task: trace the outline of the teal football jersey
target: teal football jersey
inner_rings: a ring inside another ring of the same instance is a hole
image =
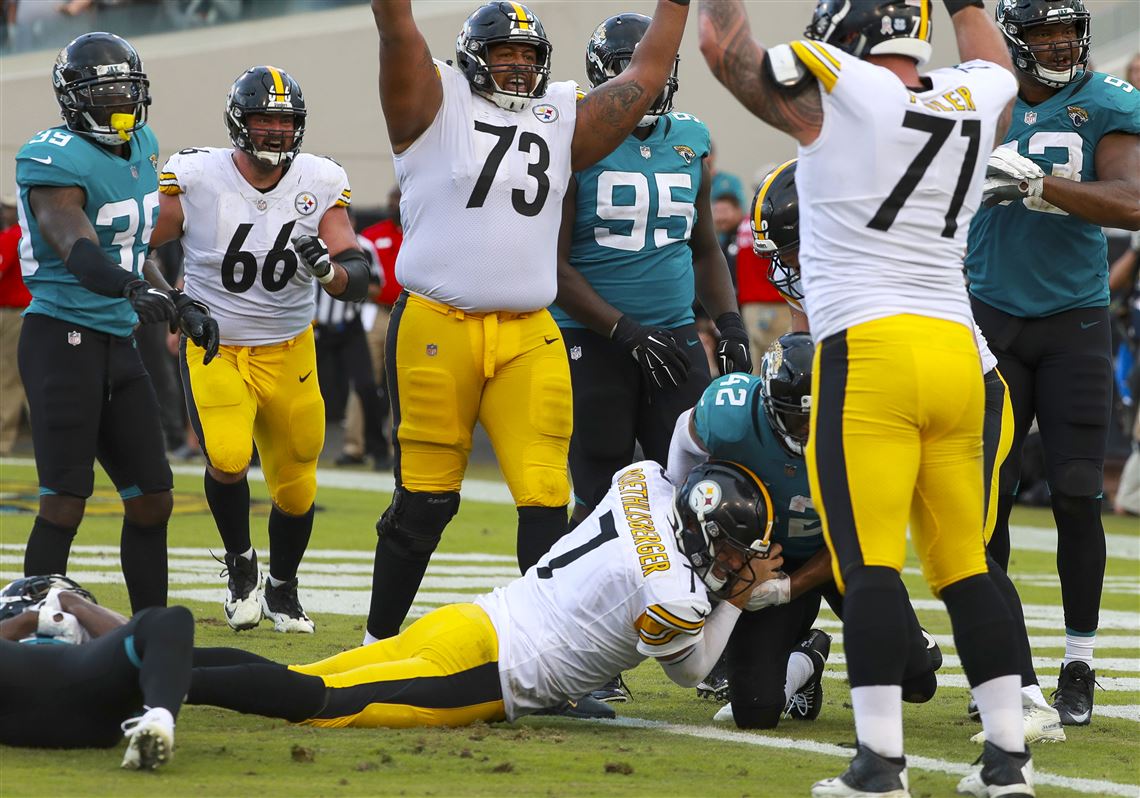
[[[1109,300],[1106,240],[1101,227],[1066,213],[1040,198],[1029,198],[978,210],[970,227],[966,262],[971,292],[986,304],[1018,317],[1037,318],[1076,308],[1108,306]],[[1140,134],[1140,90],[1111,75],[1092,72],[1040,104],[1030,106],[1019,97],[1015,104],[1011,126],[1004,145],[1035,161],[1047,174],[1082,181],[1098,181],[1095,163],[1096,146],[1105,135],[1116,132]]]
[[[577,184],[577,204],[569,261],[610,305],[644,325],[675,327],[693,322],[694,279],[689,241],[696,219],[696,198],[701,185],[703,158],[708,155],[710,136],[704,123],[688,114],[674,112],[661,118],[644,142],[631,134],[614,152],[589,168],[574,174]],[[584,327],[554,304],[550,309],[559,327]]]
[[[107,256],[127,271],[140,275],[158,209],[157,141],[149,127],[143,127],[131,137],[129,158],[117,157],[87,138],[61,126],[40,132],[22,147],[17,155],[18,212],[22,231],[20,254],[23,279],[33,298],[26,312],[43,314],[117,336],[130,336],[138,318],[128,300],[101,296],[83,288],[44,238],[29,206],[28,191],[35,186],[78,186],[86,192],[85,211]]]
[[[693,412],[694,426],[711,458],[729,460],[743,465],[759,477],[768,488],[776,514],[771,540],[782,544],[784,556],[805,560],[824,546],[822,524],[811,500],[806,463],[803,457],[790,454],[776,437],[764,413],[762,403],[762,380],[755,376],[735,372],[713,381],[705,391]]]

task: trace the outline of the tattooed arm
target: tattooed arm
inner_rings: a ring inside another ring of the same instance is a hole
[[[443,94],[442,85],[427,45],[412,16],[410,0],[372,0],[372,8],[379,37],[379,93],[390,141],[394,152],[404,152],[430,125],[442,104]]]
[[[817,138],[823,120],[822,106],[818,84],[814,79],[809,79],[790,89],[777,84],[764,64],[766,51],[753,37],[741,0],[701,0],[699,12],[699,34],[700,48],[715,77],[751,112],[778,129],[791,135],[805,146]]]
[[[684,29],[688,7],[672,0],[658,0],[652,23],[636,49],[629,65],[620,75],[592,90],[578,104],[576,125],[572,145],[572,170],[578,171],[590,166],[613,151],[631,132],[663,89],[673,67]]]

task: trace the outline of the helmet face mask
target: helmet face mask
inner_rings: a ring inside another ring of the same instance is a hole
[[[77,37],[59,52],[52,73],[53,88],[65,123],[68,128],[106,146],[117,146],[129,141],[132,134],[146,124],[148,106],[151,102],[148,80],[138,53],[125,39],[110,33],[96,32]]]
[[[714,460],[694,467],[677,493],[675,504],[678,522],[675,526],[678,545],[713,596],[723,600],[737,595],[751,583],[753,576],[750,562],[756,558],[767,558],[774,519],[772,500],[765,486],[753,473],[739,464]]]
[[[42,602],[52,588],[59,588],[64,591],[76,593],[86,600],[97,603],[93,594],[68,577],[58,574],[21,577],[0,588],[0,621],[16,616]]]
[[[605,19],[595,30],[586,47],[586,74],[591,87],[595,88],[621,74],[628,66],[635,50],[651,24],[651,18],[638,13],[624,13]],[[655,100],[638,126],[645,127],[653,124],[662,116],[672,112],[674,96],[678,88],[679,56],[675,56],[672,70],[661,93]]]
[[[1090,58],[1091,18],[1083,0],[1000,0],[994,17],[1006,41],[1015,68],[1046,86],[1056,89],[1066,86],[1083,77]],[[1072,32],[1060,37],[1050,33],[1050,29]]]
[[[826,42],[858,58],[864,58],[870,55],[900,55],[912,58],[921,66],[932,56],[931,35],[931,0],[818,0],[812,19],[805,32],[805,38]]]
[[[246,71],[232,85],[226,103],[225,120],[233,147],[250,155],[256,162],[273,169],[294,158],[300,151],[305,130],[306,114],[305,100],[298,83],[285,71],[272,66],[257,66]],[[292,123],[291,130],[281,117],[287,117]],[[268,121],[277,116],[277,124]]]
[[[533,99],[544,97],[549,80],[552,48],[540,20],[523,4],[508,2],[492,2],[478,8],[466,21],[456,41],[456,64],[468,79],[472,90],[506,110],[514,112],[525,110]],[[492,64],[492,49],[501,44],[528,45],[534,49],[534,63]],[[501,79],[520,74],[528,77],[527,86],[503,87]]]
[[[762,405],[767,421],[787,451],[795,456],[802,456],[808,439],[812,404],[811,388],[814,347],[810,334],[802,332],[784,334],[773,343],[763,357],[760,368]]]

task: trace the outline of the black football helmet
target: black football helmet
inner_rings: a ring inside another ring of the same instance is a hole
[[[235,80],[228,94],[225,111],[225,120],[232,144],[267,166],[276,166],[295,157],[300,151],[305,129],[306,105],[299,83],[285,71],[273,66],[265,65],[250,68]],[[260,144],[276,143],[278,149],[258,149],[250,130],[248,118],[252,114],[279,114],[292,116],[294,126],[291,146],[287,146],[286,133],[280,131],[266,132]]]
[[[508,111],[523,111],[532,100],[544,96],[549,82],[552,47],[541,22],[525,5],[515,2],[491,2],[482,6],[469,16],[456,40],[456,64],[467,78],[473,90]],[[533,45],[536,51],[536,63],[532,65],[513,65],[492,69],[489,63],[489,48],[506,42]],[[520,72],[531,71],[537,77],[530,92],[516,92],[501,88],[495,79],[494,72]]]
[[[87,136],[104,145],[113,146],[129,141],[132,133],[145,125],[150,102],[149,84],[140,56],[131,44],[119,36],[104,32],[93,32],[76,37],[59,52],[52,73],[53,88],[65,123],[70,130]]]
[[[24,577],[17,579],[0,588],[0,621],[18,615],[42,601],[53,587],[70,592],[74,592],[93,603],[97,603],[93,594],[68,577],[57,574]]]
[[[931,58],[931,0],[818,0],[811,22],[805,32],[806,38],[828,43],[858,58],[874,55],[892,54],[912,57],[921,66]]]
[[[595,30],[586,47],[586,73],[591,87],[595,88],[620,74],[629,64],[635,48],[644,36],[651,23],[651,17],[636,13],[623,13],[604,20]],[[678,87],[679,56],[675,56],[672,71],[662,92],[648,110],[639,126],[650,126],[660,117],[672,111],[673,99]]]
[[[768,277],[773,286],[798,309],[803,298],[799,269],[785,264],[780,257],[799,249],[798,197],[795,179],[797,160],[792,159],[776,167],[764,177],[753,199],[750,216],[754,251],[757,255],[769,258]]]
[[[808,439],[812,400],[811,387],[814,344],[808,332],[792,332],[779,337],[769,348],[762,359],[760,369],[762,405],[764,413],[771,427],[790,454],[801,456]]]
[[[1001,0],[996,7],[995,16],[997,24],[1005,38],[1015,67],[1043,84],[1053,88],[1061,88],[1082,77],[1090,59],[1091,27],[1091,16],[1083,0]],[[1075,25],[1076,39],[1034,44],[1029,43],[1027,33],[1038,26],[1069,24]],[[1047,53],[1061,54],[1063,51],[1070,54],[1070,65],[1059,69],[1042,64],[1038,56]],[[1074,49],[1078,54],[1072,56]]]
[[[767,488],[757,476],[742,465],[726,461],[711,460],[690,470],[674,501],[680,524],[676,536],[679,547],[711,593],[720,600],[730,598],[741,591],[741,580],[748,577],[749,561],[755,557],[766,558],[771,544],[771,533],[775,518],[773,504]],[[718,562],[717,553],[725,548],[738,553],[744,562],[735,570],[726,569],[723,561]]]

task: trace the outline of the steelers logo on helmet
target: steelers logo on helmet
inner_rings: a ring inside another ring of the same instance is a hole
[[[712,481],[707,480],[697,483],[691,490],[689,496],[689,507],[700,517],[713,510],[720,504],[722,494],[720,486]]]

